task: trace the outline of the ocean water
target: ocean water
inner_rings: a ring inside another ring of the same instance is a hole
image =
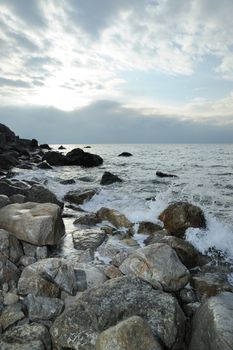
[[[82,205],[83,209],[90,212],[95,212],[102,207],[114,208],[125,214],[135,224],[144,220],[158,223],[158,215],[171,202],[184,200],[201,207],[207,219],[207,230],[191,229],[187,230],[186,237],[197,249],[203,253],[214,247],[220,251],[227,261],[233,263],[233,145],[153,144],[128,144],[126,145],[91,145],[90,149],[83,148],[87,145],[64,145],[66,148],[65,153],[76,147],[82,148],[86,151],[100,155],[104,160],[103,166],[85,169],[80,167],[56,167],[52,170],[21,170],[16,177],[20,179],[35,179],[43,183],[61,199],[66,192],[75,189],[83,189],[98,188],[98,193],[90,201]],[[123,182],[105,186],[99,184],[104,171],[109,171],[121,178]],[[75,229],[72,223],[75,219],[65,219],[67,235],[64,245],[64,253],[72,252],[72,242],[69,233]],[[160,178],[156,176],[156,170],[179,176],[176,178]],[[61,185],[60,180],[73,179],[77,182],[73,185]],[[132,153],[133,157],[117,157],[123,150]],[[58,150],[59,145],[53,145],[53,150]]]

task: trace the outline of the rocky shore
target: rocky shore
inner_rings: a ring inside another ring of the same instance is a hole
[[[47,145],[39,145],[37,140],[27,140],[19,138],[8,128],[0,123],[0,350],[7,350],[148,350],[172,349],[177,350],[229,350],[233,348],[233,287],[228,281],[229,266],[213,248],[213,254],[203,255],[185,240],[185,232],[189,227],[205,228],[207,224],[204,214],[200,208],[187,202],[173,202],[159,215],[160,225],[149,222],[133,223],[123,214],[112,208],[102,208],[95,212],[80,212],[79,205],[91,199],[95,194],[95,190],[82,191],[78,188],[74,191],[67,192],[62,202],[45,187],[35,181],[19,181],[12,178],[15,168],[34,169],[69,165],[87,168],[102,165],[103,159],[99,156],[76,148],[66,154],[54,151]],[[73,245],[77,252],[74,258],[56,255],[56,250],[61,244],[67,233],[63,221],[68,207],[72,207],[77,214],[74,218]],[[123,181],[110,173],[105,173],[101,181],[104,186]],[[137,238],[140,234],[140,244]]]

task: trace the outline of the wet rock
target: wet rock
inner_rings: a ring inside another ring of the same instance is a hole
[[[64,306],[64,302],[61,300],[57,298],[52,298],[35,296],[32,294],[30,294],[24,299],[24,303],[27,307],[28,311],[28,316],[30,320],[30,321],[43,320],[51,320],[55,318],[60,315],[63,310]]]
[[[94,226],[101,222],[101,219],[96,216],[98,215],[94,214],[88,214],[83,216],[82,216],[77,219],[72,223],[75,225]]]
[[[181,236],[185,234],[186,229],[190,227],[199,228],[206,228],[206,223],[203,211],[198,207],[194,205],[184,202],[177,202],[170,205],[160,214],[159,218],[164,224],[165,229],[170,233],[176,236]]]
[[[65,150],[66,148],[62,145],[57,148],[60,150]]]
[[[180,238],[172,236],[166,236],[159,241],[162,243],[166,243],[175,250],[182,263],[188,268],[192,268],[198,265],[200,253],[194,248],[192,244]]]
[[[218,294],[223,291],[228,291],[233,292],[233,286],[229,284],[228,280],[227,279],[227,274],[214,272],[216,273],[203,273],[201,272],[196,275],[192,277],[191,282],[192,285],[200,297],[204,295],[210,297],[210,296],[214,296]]]
[[[61,180],[60,183],[64,185],[66,185],[75,184],[75,180],[73,179],[67,179],[65,180]]]
[[[37,164],[37,168],[42,169],[53,169],[51,165],[46,161],[43,161]]]
[[[137,250],[132,254],[121,264],[119,268],[121,272],[127,275],[133,275],[137,276],[150,283],[153,287],[166,290],[164,291],[177,291],[183,287],[188,283],[190,275],[188,270],[186,268],[181,262],[177,256],[175,252],[169,245],[161,243],[157,243]]]
[[[0,195],[0,208],[1,208],[9,204],[10,204],[10,200],[9,200],[8,196],[4,195]]]
[[[142,318],[137,316],[133,316],[123,321],[122,321],[115,326],[109,328],[100,334],[97,339],[96,346],[96,350],[120,350],[124,349],[128,350],[132,349],[143,350],[162,350],[161,346],[155,338],[148,323]]]
[[[77,180],[84,182],[92,182],[95,180],[91,177],[87,176],[82,176],[84,177],[81,177]]]
[[[51,341],[50,337],[49,332],[46,327],[40,324],[34,323],[26,324],[15,327],[4,333],[0,339],[0,346],[1,350],[51,350]]]
[[[207,299],[195,313],[192,325],[192,336],[191,341],[189,346],[189,350],[219,350],[217,349],[231,350],[233,346],[233,330],[232,326],[233,322],[233,293],[225,292],[217,296]]]
[[[161,230],[156,232],[152,235],[151,235],[144,240],[144,244],[146,245],[150,245],[156,243],[160,243],[160,241],[168,235],[168,232],[165,230]]]
[[[22,246],[19,240],[7,231],[3,229],[0,229],[0,260],[9,260],[14,263],[17,263],[22,255],[23,255],[23,251]]]
[[[97,192],[97,191],[93,189],[94,190],[85,190],[87,191],[80,190],[76,190],[68,192],[64,197],[64,200],[68,201],[77,205],[83,204],[85,202],[91,199]]]
[[[41,143],[40,148],[47,150],[51,150],[52,148],[47,144],[42,144]]]
[[[27,202],[29,203],[17,204],[12,204],[0,209],[0,227],[11,232],[17,238],[36,245],[56,245],[64,233],[64,225],[61,216],[61,209],[56,204],[48,203],[39,204],[37,203]]]
[[[124,157],[128,157],[132,156],[132,154],[128,152],[123,152],[117,156],[121,157],[119,156]]]
[[[4,308],[0,316],[0,325],[4,331],[6,329],[11,325],[24,318],[24,314],[22,311],[22,306],[20,303],[16,303],[12,305],[10,305]]]
[[[39,203],[52,203],[56,204],[62,208],[63,208],[64,204],[60,201],[57,199],[56,195],[46,188],[40,185],[33,185],[27,193],[26,195],[28,201]]]
[[[168,177],[173,178],[177,178],[178,176],[177,175],[164,173],[160,171],[157,171],[156,173],[156,177],[157,176],[161,178]]]
[[[103,185],[109,185],[116,182],[122,182],[122,179],[121,179],[117,176],[109,172],[104,172],[103,176],[102,176],[100,184]]]
[[[26,196],[25,196],[21,194],[17,194],[10,196],[10,198],[9,198],[11,203],[19,203],[17,204],[25,203],[26,201]]]
[[[79,250],[93,249],[94,250],[103,243],[106,237],[106,235],[101,229],[97,228],[93,228],[93,229],[78,230],[73,232],[72,234],[74,247]]]
[[[61,166],[68,165],[67,162],[66,157],[62,154],[59,152],[53,151],[49,151],[45,153],[42,160],[45,161],[52,166]]]
[[[103,160],[100,156],[86,152],[78,148],[77,148],[67,153],[66,158],[68,165],[76,165],[86,167],[93,167],[97,166],[102,165],[103,161]]]
[[[163,229],[162,228],[160,225],[150,222],[144,221],[142,222],[140,222],[139,225],[138,229],[138,233],[147,234],[153,235],[155,233]]]
[[[98,210],[97,215],[97,217],[103,221],[108,221],[114,226],[117,228],[121,228],[123,227],[128,229],[132,229],[133,224],[127,219],[125,215],[114,209],[111,209],[102,207],[102,208]]]
[[[123,320],[132,316],[139,316],[148,322],[151,328],[153,335],[169,349],[182,348],[185,317],[177,301],[172,295],[153,289],[151,286],[139,279],[122,277],[110,280],[104,283],[102,286],[85,291],[80,297],[69,306],[65,310],[55,321],[50,330],[54,345],[60,348],[67,348],[77,349],[94,350],[97,338],[101,332]]]
[[[8,153],[0,154],[0,168],[6,170],[8,170],[12,168],[13,167],[17,166],[19,163],[19,162],[12,152],[6,152]]]
[[[1,180],[0,183],[0,193],[5,195],[9,197],[13,195],[18,194],[24,195],[25,193],[25,189],[15,185],[8,180]],[[29,189],[29,186],[28,187]]]

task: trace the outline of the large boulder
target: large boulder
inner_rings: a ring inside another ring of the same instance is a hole
[[[63,202],[59,201],[55,194],[43,186],[41,185],[34,185],[25,193],[27,196],[27,200],[31,202],[44,203],[53,203],[59,205],[62,209],[64,205]]]
[[[4,154],[0,154],[0,169],[8,170],[13,167],[17,166],[19,163],[19,162],[16,156],[11,152],[5,152]]]
[[[106,282],[100,287],[88,290],[81,295],[79,299],[66,308],[64,312],[56,319],[50,330],[54,345],[60,348],[71,348],[75,350],[81,349],[90,350],[94,350],[97,338],[101,332],[123,320],[135,315],[140,316],[148,322],[155,337],[169,349],[175,349],[182,348],[185,323],[185,317],[176,299],[171,295],[158,290],[153,289],[149,284],[139,279],[122,277],[113,279]]]
[[[43,157],[43,161],[47,161],[47,163],[53,166],[62,166],[67,165],[67,161],[65,156],[59,152],[53,151],[47,151]]]
[[[18,303],[14,303],[16,304],[6,306],[1,313],[0,318],[0,327],[4,330],[8,328],[10,326],[14,324],[18,321],[24,318],[25,316],[22,310],[22,304]]]
[[[171,234],[178,236],[184,235],[186,229],[191,227],[198,228],[206,228],[206,222],[204,214],[202,210],[197,206],[190,204],[186,202],[177,202],[168,206],[159,216],[159,218],[164,224],[165,229]]]
[[[4,145],[11,143],[9,142],[14,142],[16,138],[15,133],[9,128],[3,124],[0,123],[0,146],[6,146]]]
[[[128,350],[132,349],[143,350],[162,350],[161,346],[155,338],[148,324],[145,320],[137,316],[133,316],[123,321],[122,321],[115,326],[109,328],[100,334],[97,340],[96,345],[96,350],[120,350],[124,349]]]
[[[103,185],[108,185],[112,184],[116,182],[122,182],[122,179],[118,177],[119,176],[113,174],[109,172],[104,172],[103,176],[102,176],[100,184]]]
[[[221,349],[228,350],[232,350],[233,346],[233,330],[232,326],[233,322],[233,293],[225,292],[217,296],[213,297],[206,300],[196,312],[192,324],[192,335],[189,350],[217,350]]]
[[[106,234],[99,228],[91,228],[93,229],[88,229],[82,230],[82,229],[72,232],[74,247],[79,250],[92,249],[94,250],[103,243],[106,237]]]
[[[114,226],[117,228],[122,228],[132,229],[133,224],[127,219],[125,215],[114,209],[111,209],[102,207],[102,208],[98,210],[97,215],[97,217],[103,221],[108,221]]]
[[[99,156],[95,154],[87,153],[89,152],[85,152],[81,149],[77,148],[67,153],[66,158],[68,165],[76,165],[86,167],[93,167],[97,166],[102,165],[103,161],[103,159]]]
[[[28,312],[28,316],[30,320],[30,321],[43,320],[52,320],[58,316],[60,315],[63,310],[64,306],[64,302],[61,300],[57,298],[53,298],[34,296],[33,294],[29,294],[23,301],[26,306],[27,306]]]
[[[19,239],[36,245],[56,245],[64,233],[64,224],[61,215],[61,208],[55,204],[47,203],[40,204],[31,202],[19,204],[12,204],[0,209],[0,228],[4,229],[10,232]]]
[[[150,283],[153,287],[158,288],[162,288],[166,291],[178,291],[188,283],[190,276],[189,272],[185,266],[181,262],[178,257],[176,253],[169,245],[161,243],[156,243],[151,245],[137,250],[126,259],[122,263],[119,268],[121,272],[127,275],[134,275],[141,278],[146,281]]]
[[[40,324],[34,323],[29,324],[25,324],[12,328],[3,334],[0,339],[0,349],[3,350],[51,350],[51,341],[50,337],[49,332],[46,327]]]

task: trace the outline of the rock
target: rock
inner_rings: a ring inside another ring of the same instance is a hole
[[[19,270],[16,266],[15,264],[8,260],[1,260],[0,258],[0,288],[2,287],[4,283],[15,284],[16,284],[18,280],[20,275],[20,271]]]
[[[51,320],[55,318],[60,315],[63,310],[64,306],[64,302],[61,300],[57,298],[52,298],[35,296],[32,294],[28,294],[26,298],[24,299],[24,303],[27,307],[28,311],[28,316],[30,320],[30,321],[43,320]]]
[[[73,232],[72,234],[74,247],[79,250],[93,249],[94,250],[103,243],[106,237],[106,234],[99,228],[95,228],[91,229],[79,230]]]
[[[87,176],[82,176],[84,177],[81,177],[77,180],[84,182],[92,182],[95,180],[91,177]]]
[[[161,240],[165,238],[168,234],[169,233],[165,230],[162,230],[154,232],[154,234],[149,236],[144,240],[144,244],[146,245],[150,245],[156,243],[160,243]]]
[[[184,202],[177,202],[170,205],[160,214],[159,218],[164,224],[165,229],[170,233],[176,236],[181,236],[185,234],[186,229],[190,227],[199,228],[206,228],[206,223],[203,211],[198,207],[194,205]]]
[[[190,269],[198,265],[199,259],[199,252],[194,248],[192,244],[180,238],[172,236],[166,236],[159,241],[162,243],[166,243],[175,250],[178,256],[183,264]]]
[[[6,152],[8,153],[0,154],[0,169],[8,170],[13,167],[17,166],[19,163],[19,161],[17,159],[11,152]]]
[[[10,201],[12,204],[17,203],[19,204],[27,202],[26,201],[26,196],[25,196],[21,194],[15,194],[9,197]]]
[[[111,279],[114,278],[123,277],[123,275],[121,271],[115,266],[114,265],[111,265],[107,266],[104,270],[105,275],[109,278]]]
[[[61,184],[66,185],[75,184],[75,180],[73,179],[68,179],[60,181]]]
[[[103,176],[102,176],[100,184],[103,185],[109,185],[116,182],[122,182],[122,179],[121,179],[117,176],[109,172],[104,172]]]
[[[51,165],[46,161],[45,160],[37,164],[37,168],[42,169],[53,169]]]
[[[23,257],[22,255],[19,261],[19,265],[21,265],[25,267],[30,265],[36,262],[36,258],[28,256],[23,255]]]
[[[50,337],[49,332],[46,327],[40,324],[34,323],[26,324],[15,327],[4,333],[0,339],[0,346],[1,350],[51,350],[51,341]]]
[[[185,320],[184,315],[176,299],[171,295],[154,289],[142,280],[135,278],[127,278],[126,277],[109,280],[99,287],[88,290],[82,293],[82,295],[69,306],[65,310],[55,321],[50,331],[52,336],[54,346],[60,348],[68,348],[77,349],[94,350],[97,338],[101,332],[123,320],[132,316],[139,316],[148,322],[151,328],[153,335],[158,338],[160,342],[170,349],[175,349],[182,348]]]
[[[13,195],[18,194],[24,195],[25,193],[25,189],[19,187],[14,185],[9,181],[3,180],[1,180],[0,183],[0,193],[5,195],[9,197]],[[28,187],[29,189],[29,186]]]
[[[129,157],[133,155],[132,154],[128,152],[122,152],[122,153],[117,156],[125,157]]]
[[[66,158],[68,165],[76,165],[86,167],[93,167],[97,166],[102,165],[103,161],[103,160],[100,156],[86,152],[78,148],[77,148],[67,153]]]
[[[66,148],[62,145],[57,148],[60,150],[65,150]]]
[[[75,264],[74,271],[77,283],[77,288],[78,292],[82,292],[83,291],[90,288],[101,286],[107,279],[103,271],[102,272],[99,268],[89,264],[83,263],[77,263],[79,264]]]
[[[150,222],[144,221],[139,223],[138,232],[139,233],[152,235],[158,231],[162,230],[162,227],[160,225]]]
[[[91,146],[86,146],[83,148],[91,148]]]
[[[27,194],[27,200],[32,202],[41,203],[52,203],[56,204],[62,208],[63,208],[64,204],[60,201],[57,198],[54,193],[51,192],[51,191],[44,187],[40,185],[33,185],[30,189]]]
[[[176,178],[179,176],[172,174],[167,174],[160,171],[158,171],[156,172],[156,176],[157,176],[161,178],[168,177]]]
[[[115,326],[109,328],[100,334],[97,339],[96,346],[95,350],[120,350],[124,349],[128,350],[132,349],[143,350],[162,350],[160,345],[153,335],[149,325],[143,318],[137,316],[133,316],[120,322]]]
[[[23,255],[23,251],[22,246],[19,240],[11,234],[5,230],[4,229],[0,229],[0,260],[9,260],[14,263],[17,263],[22,255]]]
[[[64,200],[68,201],[77,205],[83,204],[84,202],[89,200],[97,193],[96,190],[92,189],[94,190],[85,190],[87,191],[79,190],[71,191],[67,193],[64,197]]]
[[[75,225],[94,226],[101,222],[101,219],[98,218],[96,214],[89,214],[82,216],[77,219],[72,223]]]
[[[189,350],[219,350],[217,349],[231,350],[233,346],[233,330],[232,326],[233,322],[233,293],[225,292],[217,296],[207,299],[196,312],[193,319],[192,326],[192,334],[191,341],[189,346]]]
[[[0,208],[1,208],[9,204],[10,204],[10,200],[9,200],[8,196],[4,195],[0,195]]]
[[[8,293],[5,294],[4,299],[4,305],[12,305],[17,303],[19,299],[19,296],[17,294],[8,292]]]
[[[116,266],[117,267],[119,267],[123,262],[130,254],[129,252],[125,251],[120,251],[120,252],[114,255],[112,259],[112,264]]]
[[[179,291],[179,297],[182,303],[183,304],[187,304],[197,302],[197,298],[196,294],[194,290],[190,288],[184,288]]]
[[[0,145],[3,146],[4,146],[10,143],[10,142],[14,142],[16,137],[14,132],[9,128],[3,124],[0,123]]]
[[[41,144],[40,147],[42,149],[51,150],[52,148],[47,144]]]
[[[7,329],[10,325],[12,325],[18,321],[24,318],[24,314],[22,311],[22,306],[20,303],[16,303],[12,305],[10,305],[4,308],[0,316],[0,328],[1,326],[3,330]]]
[[[39,204],[37,203],[27,202],[29,203],[17,204],[12,204],[0,209],[0,227],[11,232],[17,238],[36,245],[56,245],[64,233],[64,225],[61,216],[61,209],[56,204],[48,203]]]
[[[67,162],[66,157],[62,154],[59,152],[53,151],[50,151],[46,152],[42,159],[43,161],[47,161],[47,163],[53,166],[61,166],[68,165]]]
[[[166,244],[161,243],[157,243],[137,250],[132,254],[121,264],[119,268],[122,273],[128,275],[133,275],[137,276],[150,283],[153,287],[161,289],[162,288],[166,291],[171,291],[169,292],[177,291],[184,287],[188,283],[190,275],[188,270],[186,268],[181,262],[172,248]]]
[[[36,256],[37,245],[36,247],[35,245],[22,241],[23,249],[25,255],[31,257],[35,258]]]
[[[223,291],[228,291],[233,292],[233,286],[228,282],[227,275],[223,273],[216,273],[218,272],[212,273],[205,273],[201,272],[196,275],[192,277],[191,282],[192,285],[200,297],[204,295],[210,297],[210,296],[214,296],[218,294]]]
[[[47,246],[40,246],[42,247],[37,247],[36,250],[36,256],[37,260],[46,259],[48,256],[48,250]]]
[[[111,209],[102,207],[102,208],[98,210],[97,215],[97,217],[103,221],[108,221],[114,226],[117,228],[121,228],[123,227],[128,229],[132,229],[133,224],[127,219],[125,215],[114,209]]]

